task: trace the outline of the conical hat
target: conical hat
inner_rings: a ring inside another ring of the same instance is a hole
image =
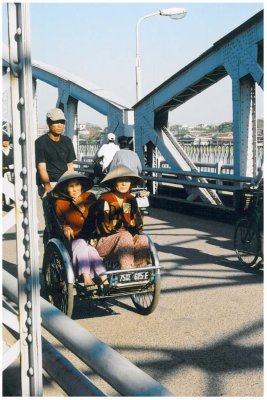
[[[53,190],[54,192],[58,193],[62,192],[62,190],[64,187],[67,181],[74,179],[76,180],[76,179],[80,181],[83,187],[83,192],[84,192],[90,189],[93,185],[93,181],[88,177],[86,177],[86,176],[76,172],[72,172],[66,171],[59,179]]]
[[[121,164],[117,166],[109,172],[106,176],[100,183],[101,186],[107,186],[109,187],[113,185],[115,180],[119,178],[125,177],[130,178],[132,185],[136,185],[141,184],[144,182],[143,178],[135,174],[135,173],[125,166]]]

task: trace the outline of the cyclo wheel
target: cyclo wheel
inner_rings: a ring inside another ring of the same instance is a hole
[[[45,283],[46,293],[49,302],[70,317],[72,316],[74,301],[74,296],[73,283],[68,283],[67,278],[64,258],[57,245],[50,241],[46,247],[43,262],[43,274]]]
[[[160,292],[160,274],[158,274],[155,281],[149,289],[144,293],[135,294],[131,296],[131,298],[138,312],[143,315],[148,315],[152,313],[156,308],[159,300]]]
[[[242,216],[238,221],[235,227],[234,236],[234,246],[236,254],[241,263],[246,266],[251,266],[255,264],[259,256],[260,248],[260,236],[255,223],[251,223],[248,218]]]

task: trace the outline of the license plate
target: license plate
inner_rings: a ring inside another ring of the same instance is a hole
[[[139,271],[141,272],[135,271],[137,272],[129,272],[121,274],[118,277],[118,283],[122,283],[135,282],[147,280],[150,278],[150,271]]]

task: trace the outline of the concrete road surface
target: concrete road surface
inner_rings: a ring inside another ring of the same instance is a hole
[[[242,267],[237,260],[232,247],[233,225],[216,221],[158,209],[151,209],[150,215],[145,217],[145,228],[156,244],[163,269],[161,295],[157,309],[150,316],[143,316],[137,313],[130,298],[112,300],[102,303],[92,303],[76,299],[73,319],[127,358],[163,385],[177,397],[232,396],[263,396],[263,270]],[[114,389],[97,377],[90,369],[56,341],[50,334],[44,332],[45,337],[51,340],[77,367],[110,396],[118,395]],[[14,264],[13,256],[7,249],[14,246],[14,241],[9,241],[8,236],[4,241],[4,260]],[[40,212],[39,223],[39,231],[42,236],[43,222]],[[40,267],[42,255],[42,244],[40,239]],[[50,389],[48,396],[52,395]]]

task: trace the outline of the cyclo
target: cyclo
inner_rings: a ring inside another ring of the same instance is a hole
[[[85,290],[84,286],[80,283],[75,269],[72,262],[72,257],[71,242],[65,237],[62,226],[59,221],[55,209],[55,205],[56,199],[52,191],[43,198],[43,205],[46,228],[44,234],[44,253],[42,269],[45,287],[45,294],[49,302],[55,306],[70,317],[72,316],[75,296],[88,300],[104,300],[117,297],[130,296],[133,303],[137,310],[140,314],[147,315],[153,312],[157,306],[160,294],[160,270],[161,268],[156,248],[152,240],[148,235],[151,264],[143,267],[124,269],[119,269],[119,264],[115,263],[111,263],[104,259],[104,263],[107,270],[106,274],[109,282],[108,289],[103,291],[100,284],[97,289]]]

